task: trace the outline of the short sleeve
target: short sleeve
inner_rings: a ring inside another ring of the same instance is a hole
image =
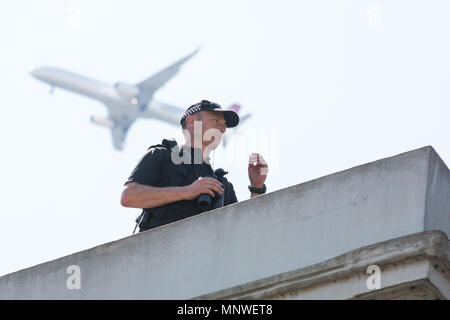
[[[227,196],[224,202],[224,206],[234,203],[238,202],[235,191],[234,190],[233,186],[231,182],[228,182],[228,187],[226,193],[227,191]]]
[[[147,152],[139,161],[137,165],[132,172],[125,184],[131,182],[135,182],[146,185],[156,186],[158,180],[160,176],[161,170],[163,165],[164,157],[165,150],[160,148],[150,148]]]

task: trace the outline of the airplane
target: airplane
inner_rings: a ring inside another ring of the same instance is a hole
[[[91,121],[98,125],[110,128],[112,137],[113,147],[117,150],[123,150],[127,133],[133,123],[139,118],[150,118],[160,120],[179,127],[179,121],[185,109],[154,99],[155,92],[177,74],[183,64],[196,54],[200,48],[137,84],[131,84],[123,82],[118,82],[111,84],[96,80],[54,67],[46,66],[30,69],[31,76],[51,85],[50,93],[53,93],[55,86],[99,101],[108,108],[108,116],[91,115]],[[232,133],[227,132],[223,138],[223,145],[225,148]],[[229,108],[239,113],[241,106],[233,103]],[[241,117],[240,124],[249,118],[252,114],[247,114]]]

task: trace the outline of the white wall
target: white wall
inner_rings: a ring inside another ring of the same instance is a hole
[[[13,298],[106,299],[110,298],[131,299],[181,299],[194,297],[324,261],[346,252],[360,247],[430,229],[440,229],[449,236],[450,206],[445,205],[450,189],[449,172],[431,146],[416,150],[356,167],[223,208],[87,250],[5,276],[0,278],[0,298]],[[68,290],[66,286],[67,268],[71,265],[78,265],[81,271],[81,290]]]

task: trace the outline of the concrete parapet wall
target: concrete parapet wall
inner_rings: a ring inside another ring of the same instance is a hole
[[[350,251],[337,257],[303,268],[276,275],[197,297],[195,299],[285,299],[417,299],[450,299],[450,242],[445,234],[440,231],[426,231],[374,244]],[[373,288],[374,267],[378,268],[379,288]]]
[[[183,220],[1,277],[0,282],[0,299],[181,299],[194,298],[280,274],[314,265],[362,247],[428,230],[439,230],[448,237],[450,233],[450,172],[431,146],[416,150],[356,167]],[[70,290],[65,286],[68,277],[67,268],[72,265],[78,266],[81,273],[81,288]]]

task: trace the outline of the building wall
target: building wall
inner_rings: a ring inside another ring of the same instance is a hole
[[[425,147],[392,157],[376,161],[248,200],[109,243],[43,264],[0,277],[0,298],[52,299],[182,299],[193,298],[316,264],[362,247],[427,230],[437,229],[449,236],[450,208],[448,204],[450,189],[449,170],[431,147]],[[68,290],[67,285],[67,268],[72,265],[78,266],[81,273],[81,289]]]

